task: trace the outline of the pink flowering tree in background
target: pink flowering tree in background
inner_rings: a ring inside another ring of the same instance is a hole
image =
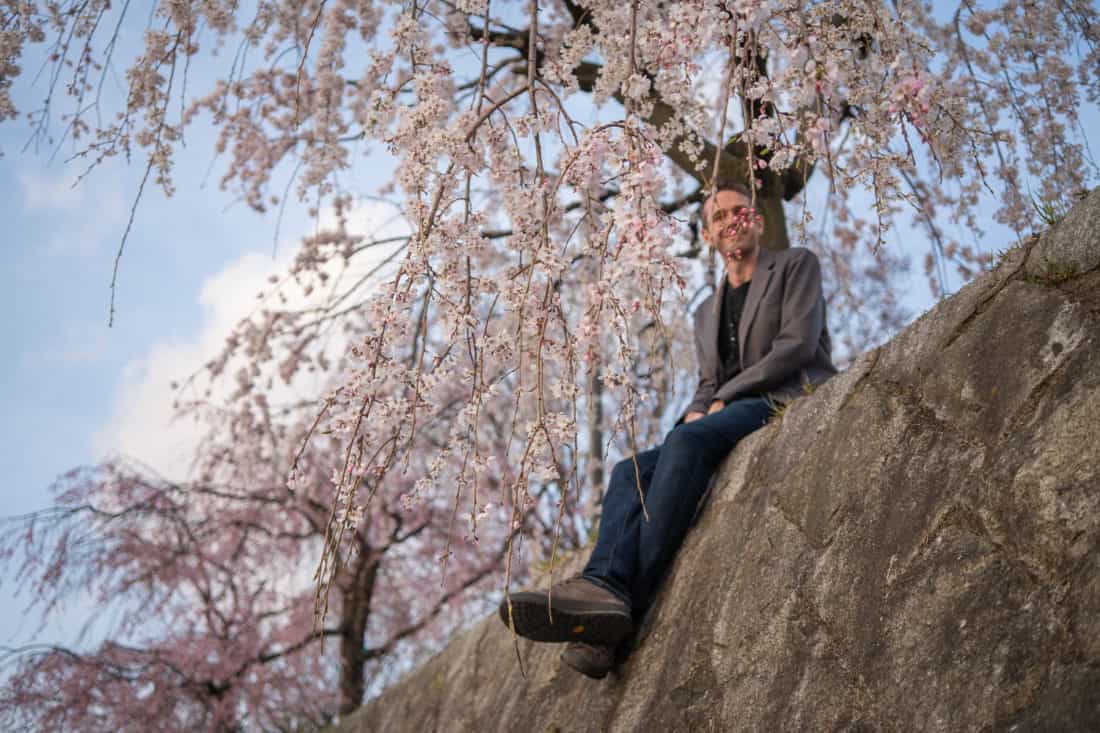
[[[557,513],[538,504],[551,488],[537,489],[515,525],[482,521],[475,537],[464,525],[456,536],[451,533],[453,508],[446,498],[408,502],[411,479],[391,478],[383,486],[364,482],[362,489],[374,495],[366,511],[342,527],[341,555],[320,607],[313,577],[333,511],[333,483],[326,477],[341,447],[334,439],[314,440],[302,451],[305,426],[287,422],[279,413],[302,413],[302,409],[261,407],[253,400],[252,416],[271,427],[259,430],[240,421],[221,422],[211,435],[195,480],[178,484],[153,477],[148,469],[119,462],[72,472],[58,481],[54,508],[6,521],[0,540],[0,556],[16,566],[33,608],[47,614],[57,605],[82,594],[115,617],[102,642],[90,650],[43,643],[2,651],[10,680],[0,692],[0,725],[6,729],[63,730],[179,730],[313,730],[358,707],[366,695],[393,681],[427,650],[436,649],[453,630],[486,611],[485,597],[498,582],[506,554],[515,537],[547,538]],[[420,457],[432,455],[449,415],[462,401],[454,399],[419,427],[408,476],[426,472]],[[497,476],[485,476],[486,490],[499,492]],[[296,466],[296,488],[285,481],[292,465]],[[439,559],[447,559],[447,573],[439,573]],[[576,547],[571,534],[561,546]]]
[[[173,165],[188,125],[213,124],[223,160],[221,185],[260,212],[279,210],[290,196],[337,214],[338,226],[305,239],[290,270],[181,393],[181,407],[209,421],[193,484],[173,487],[115,465],[78,477],[49,514],[23,522],[39,532],[6,547],[34,547],[25,569],[46,608],[71,587],[103,587],[138,594],[139,605],[177,603],[183,610],[135,653],[113,645],[98,658],[54,648],[20,656],[20,665],[43,665],[4,698],[10,710],[33,710],[51,689],[89,690],[73,680],[88,668],[130,691],[106,697],[154,706],[173,666],[189,675],[183,688],[198,691],[164,714],[260,728],[287,727],[266,710],[299,708],[304,722],[354,708],[372,682],[362,671],[412,637],[454,627],[444,607],[477,608],[477,595],[449,591],[521,578],[529,562],[584,543],[596,514],[605,453],[625,454],[661,434],[693,379],[688,309],[712,283],[716,268],[698,239],[693,211],[716,176],[734,177],[750,185],[772,249],[808,245],[820,255],[827,276],[830,316],[845,358],[882,341],[907,320],[897,292],[909,273],[909,255],[885,243],[890,227],[915,226],[926,238],[925,272],[936,294],[990,266],[982,229],[995,224],[1023,237],[1097,180],[1078,110],[1100,101],[1100,15],[1089,2],[831,2],[688,0],[666,2],[282,0],[249,4],[171,0],[142,10],[101,0],[14,1],[0,9],[0,120],[25,114],[42,143],[71,145],[84,168],[118,154],[142,162],[146,184],[174,190]],[[351,235],[356,170],[373,154],[393,157],[393,182],[377,194],[401,213],[407,233],[375,237]],[[64,520],[91,511],[86,547],[125,545],[152,526],[197,526],[219,541],[173,549],[167,529],[154,532],[168,576],[146,567],[158,554],[137,549],[133,564],[67,548]],[[316,562],[317,615],[304,594],[290,612],[262,569],[266,561],[299,570]],[[16,111],[10,94],[35,43],[49,48],[38,108]],[[357,666],[304,651],[341,624],[352,624],[360,650],[385,650]],[[370,574],[387,568],[392,605],[367,604],[378,631],[346,620]],[[188,84],[191,61],[220,50],[228,68],[216,85]],[[127,93],[120,110],[100,109],[102,81],[112,69],[124,73]],[[133,525],[112,518],[163,493],[182,516],[133,513]],[[247,524],[234,525],[220,486],[253,498]],[[325,376],[321,390],[285,393],[305,371]],[[138,28],[144,33],[141,53],[122,58],[119,39]],[[107,715],[105,698],[86,702],[87,715]],[[207,396],[205,384],[230,384],[224,399]]]

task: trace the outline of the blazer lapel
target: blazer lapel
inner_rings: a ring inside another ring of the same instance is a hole
[[[745,365],[745,345],[750,328],[771,278],[774,266],[774,256],[768,249],[760,247],[757,261],[738,328],[738,339],[739,355],[743,369]]]

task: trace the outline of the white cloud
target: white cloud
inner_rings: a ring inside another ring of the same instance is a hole
[[[202,310],[202,321],[190,338],[152,343],[146,354],[125,366],[117,387],[114,409],[108,421],[93,437],[93,453],[100,458],[122,456],[139,461],[166,478],[180,480],[187,478],[195,450],[204,433],[204,425],[190,418],[178,418],[172,402],[178,397],[171,385],[199,372],[208,361],[219,353],[234,326],[258,308],[258,292],[271,288],[267,278],[284,274],[297,248],[297,240],[289,239],[278,244],[279,259],[273,260],[270,253],[250,252],[206,280],[197,298]],[[378,203],[355,208],[349,219],[349,229],[356,233],[392,236],[397,225],[389,222],[393,210]],[[318,297],[306,298],[297,287],[286,288],[290,307],[305,305]],[[359,265],[365,270],[393,250],[379,246],[379,253]],[[232,375],[221,377],[221,388],[227,393],[232,387]],[[322,213],[320,225],[324,227],[332,222],[331,212]]]
[[[84,196],[84,185],[75,185],[75,178],[68,175],[63,175],[50,178],[39,172],[27,170],[20,173],[19,180],[23,194],[23,204],[25,208],[33,210],[55,210],[76,211],[80,209]]]
[[[37,244],[47,255],[85,257],[98,253],[102,245],[113,243],[117,248],[128,212],[119,179],[105,176],[87,179],[77,184],[69,174],[50,177],[36,171],[23,171],[19,175],[23,206],[27,211],[40,212],[44,219],[41,230],[45,235],[44,240]]]

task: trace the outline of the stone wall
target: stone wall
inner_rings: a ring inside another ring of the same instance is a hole
[[[997,267],[930,311],[887,345],[860,358],[852,367],[740,445],[724,465],[717,490],[698,526],[691,532],[628,661],[603,681],[592,681],[559,665],[560,647],[513,640],[495,616],[480,623],[415,672],[337,727],[341,731],[984,731],[1100,731],[1100,192],[1094,192],[1054,229],[1005,253]]]

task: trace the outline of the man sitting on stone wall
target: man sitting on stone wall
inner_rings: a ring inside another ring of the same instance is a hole
[[[713,474],[738,441],[766,423],[776,405],[786,403],[836,373],[831,357],[819,261],[811,251],[797,247],[775,253],[760,247],[764,219],[753,209],[749,189],[739,183],[719,180],[703,207],[703,239],[723,257],[726,275],[716,293],[708,297],[693,314],[700,384],[685,415],[660,446],[619,462],[613,469],[605,496],[596,545],[582,574],[542,591],[510,593],[499,606],[502,620],[519,635],[540,642],[570,642],[562,658],[565,663],[590,677],[603,678],[614,664],[616,645],[629,635],[653,599],[660,580],[682,542]]]

